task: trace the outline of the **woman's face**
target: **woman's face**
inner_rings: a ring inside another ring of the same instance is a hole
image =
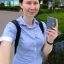
[[[22,1],[24,2],[20,3],[20,7],[23,9],[23,13],[24,15],[29,17],[33,17],[38,13],[40,6],[39,0],[24,0]]]

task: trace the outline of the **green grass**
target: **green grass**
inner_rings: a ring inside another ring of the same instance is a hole
[[[63,56],[64,56],[64,52],[63,51],[64,51],[63,49],[64,49],[64,47],[61,49],[62,46],[61,45],[64,45],[60,42],[60,44],[58,45],[58,42],[61,41],[62,39],[64,40],[64,35],[61,35],[61,37],[58,37],[58,40],[54,42],[54,45],[56,43],[57,47],[55,48],[55,50],[58,50],[58,52],[51,52],[48,57],[47,64],[64,64],[64,57]],[[48,13],[46,14],[45,12],[44,14],[40,14],[36,16],[36,17],[38,20],[41,20],[44,21],[46,24],[47,18],[48,16],[53,17],[58,19],[58,26],[59,26],[59,31],[63,32],[64,33],[64,12],[61,12],[61,11],[60,12],[52,12],[52,13]],[[56,49],[57,48],[59,47],[59,49]],[[63,37],[62,37],[63,36]],[[54,50],[54,49],[53,49]],[[63,50],[63,51],[62,51]],[[59,54],[60,53],[60,54]]]
[[[59,31],[64,32],[64,13],[62,12],[52,12],[54,13],[44,14],[40,14],[36,16],[36,18],[45,22],[46,24],[47,18],[48,16],[53,17],[58,19],[58,21]]]

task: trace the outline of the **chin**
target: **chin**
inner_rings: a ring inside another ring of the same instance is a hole
[[[36,14],[31,14],[28,16],[32,17],[36,16]]]

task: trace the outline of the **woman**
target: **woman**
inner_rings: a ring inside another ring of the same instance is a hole
[[[43,22],[42,21],[44,29],[44,34],[42,34],[42,32],[39,26],[39,25],[38,21],[33,17],[38,13],[40,6],[40,1],[42,0],[20,0],[20,6],[23,10],[23,16],[22,16],[17,19],[15,20],[17,20],[19,24],[22,29],[21,28],[21,33],[18,46],[17,49],[17,51],[13,59],[13,60],[12,64],[42,64],[42,59],[43,61],[42,57],[44,54],[45,58],[52,50],[53,46],[53,42],[54,40],[57,36],[58,35],[57,32],[58,31],[57,26],[54,28],[53,28],[54,30],[47,29],[46,31],[46,24]],[[6,27],[3,34],[2,38],[2,42],[0,48],[0,64],[10,64],[10,57],[11,43],[13,43],[15,41],[16,35],[17,30],[16,29],[15,25],[13,23],[9,22]]]

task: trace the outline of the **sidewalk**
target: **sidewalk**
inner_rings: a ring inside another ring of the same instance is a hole
[[[1,36],[3,31],[5,27],[8,22],[13,20],[17,18],[21,15],[22,15],[22,11],[16,12],[8,11],[4,11],[0,10],[0,36]]]
[[[22,15],[22,11],[21,10],[18,12],[6,11],[4,11],[0,10],[0,38],[2,34],[5,27],[8,22],[14,20],[20,16]],[[11,62],[12,62],[13,57],[14,53],[14,46],[12,44],[11,51]],[[10,63],[10,64],[11,64],[11,63]]]

